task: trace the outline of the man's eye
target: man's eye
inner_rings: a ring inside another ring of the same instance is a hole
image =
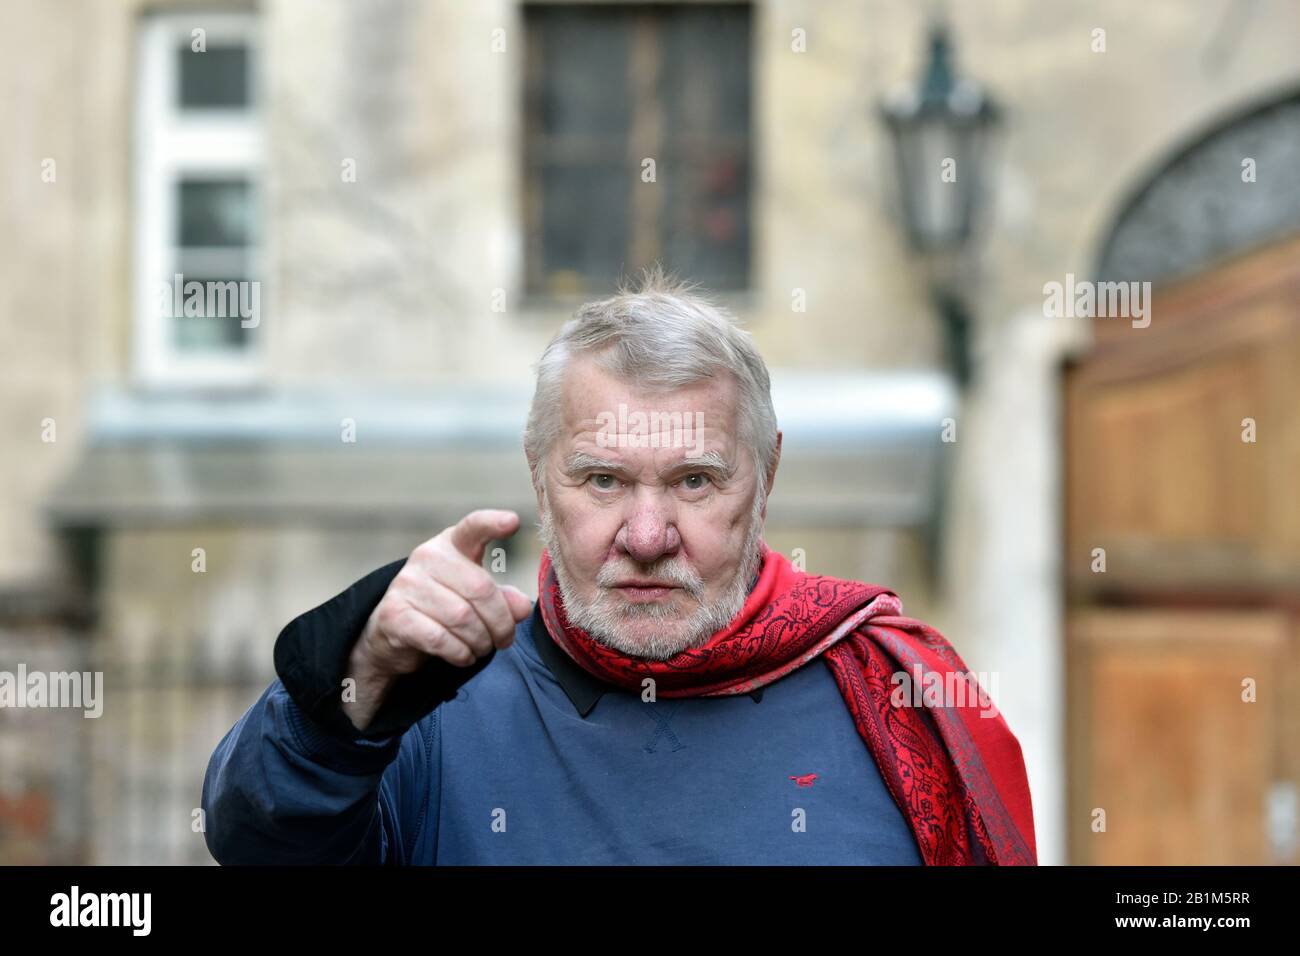
[[[683,487],[691,491],[700,490],[707,486],[710,481],[709,476],[704,474],[692,474],[682,480]]]
[[[617,487],[617,481],[614,476],[606,474],[594,474],[589,477],[589,481],[600,490],[612,490]]]

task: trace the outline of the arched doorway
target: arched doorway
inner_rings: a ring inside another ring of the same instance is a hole
[[[1175,152],[1134,190],[1119,211],[1098,256],[1097,281],[1150,283],[1149,325],[1098,317],[1093,348],[1067,368],[1064,382],[1070,859],[1077,863],[1124,864],[1296,863],[1296,795],[1300,772],[1300,708],[1300,496],[1296,495],[1300,449],[1300,92],[1293,92],[1217,124]]]

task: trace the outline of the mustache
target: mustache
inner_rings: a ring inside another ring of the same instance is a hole
[[[628,578],[641,579],[647,578],[672,584],[686,591],[693,597],[700,598],[704,592],[704,583],[698,574],[681,561],[674,559],[670,559],[647,566],[628,565],[621,562],[607,563],[597,572],[596,583],[603,588],[611,588]]]

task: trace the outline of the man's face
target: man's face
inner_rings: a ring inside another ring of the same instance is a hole
[[[539,490],[543,542],[551,553],[570,621],[596,638],[629,655],[662,660],[702,643],[739,613],[758,565],[758,542],[765,510],[750,449],[738,439],[739,388],[728,374],[668,393],[645,392],[604,372],[588,357],[574,357],[567,366],[561,403],[561,430],[542,466],[544,490]]]

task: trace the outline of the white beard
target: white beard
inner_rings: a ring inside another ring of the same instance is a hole
[[[704,600],[704,584],[696,572],[675,556],[644,566],[633,563],[639,575],[676,584],[699,602],[699,607],[686,618],[666,603],[627,604],[619,600],[609,589],[626,576],[616,565],[608,563],[597,573],[597,596],[590,602],[583,601],[568,570],[550,512],[549,502],[544,491],[539,537],[550,554],[568,620],[597,641],[628,656],[664,661],[686,650],[703,644],[734,619],[742,609],[760,564],[759,540],[762,530],[762,496],[757,493],[742,551],[742,564],[717,601],[711,605]],[[627,624],[638,618],[666,625],[668,630],[640,636]]]

